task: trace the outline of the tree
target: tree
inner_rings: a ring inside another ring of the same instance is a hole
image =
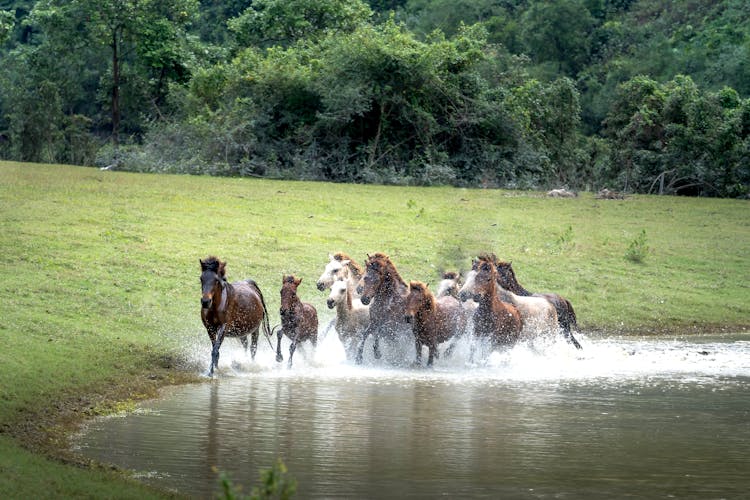
[[[523,22],[525,43],[533,60],[538,63],[549,62],[557,65],[558,72],[564,75],[575,77],[588,62],[590,47],[589,35],[594,26],[594,20],[589,11],[581,0],[555,0],[550,2],[542,1],[534,2],[525,13]]]
[[[64,50],[68,47],[91,43],[107,48],[109,53],[109,96],[111,124],[111,139],[116,148],[119,143],[120,127],[122,116],[121,106],[122,70],[124,62],[140,59],[144,65],[158,75],[155,84],[157,92],[163,92],[164,79],[170,77],[174,80],[175,74],[169,75],[170,70],[179,74],[185,70],[180,60],[183,55],[179,53],[179,39],[197,11],[197,0],[71,0],[41,0],[34,8],[29,20],[47,35],[51,50]],[[102,78],[107,73],[101,71]]]
[[[306,39],[310,40],[318,38],[328,31],[350,32],[373,15],[368,5],[360,0],[255,0],[240,16],[229,21],[229,29],[235,33],[238,43],[241,47],[256,46],[265,47],[277,45],[288,46],[299,40]]]
[[[0,10],[0,44],[4,43],[10,37],[15,21],[14,15],[10,11]]]

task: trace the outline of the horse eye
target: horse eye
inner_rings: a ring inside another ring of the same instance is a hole
[[[335,269],[331,272],[334,274],[338,273],[339,271],[339,269]]]

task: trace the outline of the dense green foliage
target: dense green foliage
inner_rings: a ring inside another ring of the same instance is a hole
[[[0,14],[0,157],[28,161],[52,161],[145,171],[202,173],[359,182],[536,188],[560,187],[746,198],[750,192],[750,100],[750,4],[742,0],[703,1],[639,0],[442,0],[354,1],[330,0],[122,1],[4,0]]]
[[[0,162],[0,243],[3,307],[0,317],[0,336],[6,340],[0,354],[0,486],[5,498],[145,498],[149,491],[111,475],[62,465],[17,448],[19,440],[36,451],[45,435],[60,439],[51,444],[67,449],[67,440],[53,431],[68,420],[75,422],[107,410],[107,401],[131,401],[153,393],[155,387],[206,370],[210,344],[200,320],[199,260],[212,252],[226,261],[229,280],[253,277],[263,289],[273,325],[278,323],[280,277],[286,272],[303,277],[301,294],[316,306],[324,322],[332,316],[315,284],[331,252],[346,251],[361,262],[368,252],[383,251],[390,254],[404,278],[435,283],[444,269],[467,270],[473,255],[486,250],[512,261],[520,281],[532,291],[555,291],[572,300],[585,338],[616,332],[691,334],[722,328],[734,333],[750,327],[750,303],[747,299],[750,280],[750,205],[747,201],[635,195],[626,200],[597,200],[587,192],[574,199],[548,199],[535,192],[318,183],[103,172],[91,168]],[[258,349],[271,349],[262,338]]]

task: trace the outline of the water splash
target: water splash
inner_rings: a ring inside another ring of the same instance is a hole
[[[455,382],[470,381],[514,381],[518,382],[646,379],[654,377],[661,379],[691,379],[750,376],[750,339],[746,336],[689,336],[684,338],[644,337],[625,337],[607,338],[577,334],[584,349],[578,350],[561,338],[542,338],[518,344],[509,350],[493,351],[479,345],[476,362],[469,361],[472,341],[468,335],[457,341],[452,357],[443,354],[449,343],[440,345],[440,355],[432,369],[414,365],[414,342],[407,337],[396,342],[382,342],[383,358],[375,361],[372,354],[372,340],[368,339],[363,365],[357,365],[346,357],[346,352],[333,329],[322,335],[315,350],[310,343],[303,343],[294,355],[294,367],[288,369],[285,362],[277,363],[269,343],[261,337],[256,358],[253,362],[234,339],[227,339],[222,347],[219,370],[219,376],[296,378],[305,377],[340,379],[344,378],[429,379]],[[197,371],[204,372],[208,364],[210,346],[207,339],[201,338],[186,347],[186,358]],[[288,357],[289,341],[285,337],[282,341],[282,353]]]

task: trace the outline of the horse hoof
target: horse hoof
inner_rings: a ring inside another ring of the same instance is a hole
[[[282,362],[283,360],[283,356],[279,355],[276,356],[276,361],[278,362]]]

